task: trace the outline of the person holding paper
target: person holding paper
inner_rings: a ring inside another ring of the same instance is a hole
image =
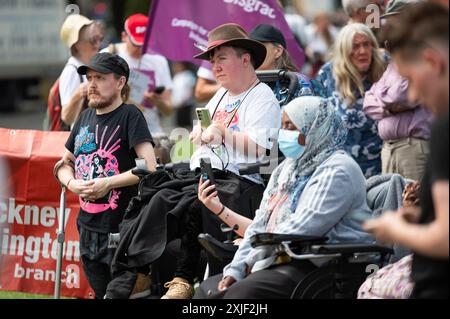
[[[128,64],[130,68],[130,79],[129,84],[131,88],[129,102],[138,105],[143,112],[148,125],[149,130],[155,139],[165,134],[161,126],[160,115],[168,116],[172,114],[173,108],[171,100],[172,80],[169,65],[167,59],[161,55],[153,54],[143,54],[142,50],[148,23],[148,17],[142,14],[136,14],[127,18],[124,25],[124,30],[122,33],[122,43],[116,44],[112,44],[102,51],[116,54],[123,58]],[[154,92],[157,87],[165,89],[161,92]]]

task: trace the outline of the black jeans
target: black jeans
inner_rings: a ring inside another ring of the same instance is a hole
[[[89,230],[78,224],[78,228],[80,240],[80,250],[82,261],[83,270],[92,289],[94,290],[96,299],[103,299],[106,293],[107,284],[112,280],[110,268],[115,249],[108,248],[108,234],[99,233]]]
[[[187,213],[183,215],[182,219],[179,225],[178,235],[181,240],[181,255],[177,262],[177,267],[174,276],[188,280],[192,284],[197,273],[202,248],[198,240],[198,235],[204,232],[208,233],[220,241],[226,240],[225,236],[220,230],[220,226],[223,222],[211,212],[197,199],[191,204]],[[263,195],[264,187],[253,183],[242,178],[239,178],[239,187],[222,186],[218,184],[219,197],[224,205],[244,216],[253,219],[255,211],[258,208]],[[207,256],[209,267],[210,265],[210,275],[214,275],[222,272],[225,265],[211,257]]]
[[[201,252],[201,246],[196,238],[201,232],[202,227],[201,212],[202,203],[198,200],[195,200],[190,207],[187,213],[183,215],[183,218],[179,226],[180,227],[178,236],[179,236],[181,240],[180,255],[177,261],[176,271],[175,272],[174,277],[180,277],[187,280],[192,284],[196,275]]]

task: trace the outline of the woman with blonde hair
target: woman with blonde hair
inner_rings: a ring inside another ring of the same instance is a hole
[[[367,178],[381,173],[381,155],[382,141],[378,135],[377,123],[366,115],[363,110],[364,94],[370,89],[372,85],[380,79],[385,70],[386,64],[375,37],[371,30],[364,24],[355,23],[348,25],[342,29],[337,38],[332,61],[324,65],[316,78],[323,86],[328,97],[332,97],[337,113],[342,117],[344,125],[348,128],[349,132],[345,146],[345,150],[357,161]]]

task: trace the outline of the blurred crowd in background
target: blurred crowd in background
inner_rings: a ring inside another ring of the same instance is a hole
[[[0,127],[27,129],[42,129],[47,103],[48,94],[51,86],[60,74],[67,60],[60,57],[69,53],[62,42],[58,43],[54,40],[46,50],[55,54],[55,58],[42,58],[40,64],[26,59],[19,60],[18,54],[12,50],[8,53],[8,48],[0,46],[0,57],[6,54],[7,58],[0,62],[0,90],[5,93],[0,98]],[[281,3],[285,10],[285,17],[294,34],[296,39],[307,55],[307,60],[301,72],[313,78],[324,63],[329,60],[331,49],[339,30],[348,22],[349,18],[344,9],[340,0],[313,1],[309,0],[282,0]],[[65,9],[69,14],[72,7],[88,18],[100,22],[103,36],[99,45],[100,50],[105,48],[111,43],[121,42],[124,23],[128,16],[139,13],[148,15],[152,0],[104,1],[96,0],[92,1],[80,0],[65,3],[58,1],[58,8],[48,10]],[[162,123],[164,131],[168,134],[175,127],[192,127],[191,115],[195,105],[205,102],[199,91],[195,96],[195,86],[197,79],[197,67],[189,62],[183,63],[169,61],[173,87],[171,100],[175,111],[168,116],[162,116]],[[53,26],[53,33],[58,35],[65,16],[60,16],[53,21],[47,21],[47,30]],[[8,28],[4,28],[4,34],[0,33],[0,44],[4,35],[5,39]],[[0,24],[8,24],[7,20],[0,19]],[[23,19],[29,17],[23,12]],[[26,48],[32,51],[32,45]]]

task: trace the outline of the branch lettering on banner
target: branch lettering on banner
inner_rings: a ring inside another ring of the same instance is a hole
[[[0,137],[3,142],[0,146],[0,156],[9,167],[10,176],[0,187],[0,194],[8,194],[1,189],[4,185],[9,188],[8,196],[0,196],[0,290],[18,291],[48,295],[53,295],[56,277],[56,261],[58,257],[58,247],[57,234],[60,212],[59,202],[61,189],[53,177],[53,166],[62,156],[68,133],[14,130],[0,129]],[[82,270],[80,254],[80,246],[76,224],[77,213],[79,209],[78,198],[72,194],[67,194],[65,213],[65,239],[63,253],[63,264],[61,276],[61,295],[68,297],[85,298],[89,296],[90,288]]]

